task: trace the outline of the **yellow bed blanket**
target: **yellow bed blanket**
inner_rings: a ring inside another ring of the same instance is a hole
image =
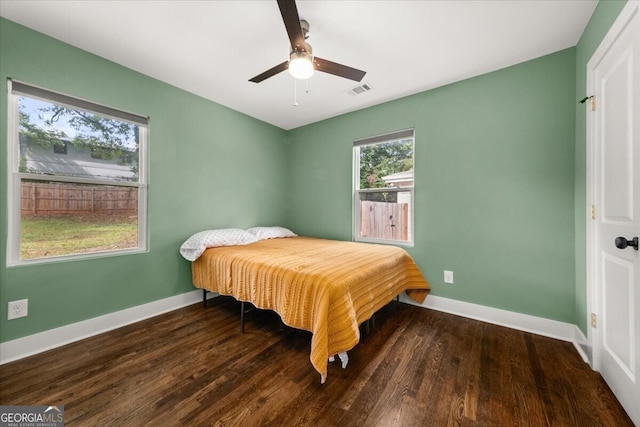
[[[359,325],[403,291],[418,302],[423,302],[429,291],[429,285],[408,253],[399,247],[319,239],[299,236],[295,237],[264,240],[247,245],[209,248],[192,264],[192,275],[194,286],[234,297],[238,300],[253,303],[256,307],[276,311],[287,325],[312,332],[310,361],[320,374],[322,383],[326,380],[328,357],[350,350],[360,341]]]

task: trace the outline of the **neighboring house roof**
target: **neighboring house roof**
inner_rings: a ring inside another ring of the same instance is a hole
[[[75,147],[71,141],[65,140],[67,148],[66,154],[55,153],[52,147],[45,147],[28,142],[24,138],[20,138],[21,146],[21,155],[24,154],[26,168],[35,173],[116,180],[135,180],[136,175],[131,166],[126,164],[120,164],[121,160],[117,158],[109,159],[97,159],[91,157],[91,149],[87,147]]]
[[[88,177],[106,179],[130,180],[135,178],[135,174],[129,166],[124,166],[112,164],[98,164],[95,162],[91,162],[79,160],[73,160],[64,163],[45,160],[33,160],[27,159],[26,167],[39,173],[60,175],[69,176]]]
[[[396,173],[392,174],[382,177],[386,184],[390,186],[401,186],[401,184],[406,184],[411,185],[413,182],[413,177],[414,173],[413,169],[409,169],[411,170]]]

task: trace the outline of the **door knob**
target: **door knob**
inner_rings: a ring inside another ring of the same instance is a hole
[[[639,238],[637,237],[632,238],[631,240],[627,240],[626,238],[622,237],[617,237],[615,240],[615,246],[620,249],[624,249],[628,247],[629,246],[633,247],[636,251],[639,249]]]

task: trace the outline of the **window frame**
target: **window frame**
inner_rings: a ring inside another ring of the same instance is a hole
[[[7,79],[7,184],[7,252],[6,259],[7,267],[52,263],[64,261],[99,258],[148,252],[147,212],[148,166],[148,152],[149,118],[131,113],[15,80]],[[126,187],[134,187],[138,189],[138,203],[137,246],[133,248],[120,249],[28,259],[20,259],[21,233],[21,184],[22,180],[28,180]],[[50,175],[19,172],[19,100],[21,96],[37,99],[81,111],[89,112],[113,119],[128,122],[138,126],[138,181],[121,181],[58,175]]]
[[[60,145],[61,144],[54,144],[53,147],[53,152],[54,154],[67,155],[68,153],[68,142],[66,141],[62,141],[64,142]],[[63,147],[61,148],[56,148],[58,147]]]
[[[367,243],[386,244],[409,247],[414,247],[415,223],[415,217],[414,212],[415,208],[415,160],[416,156],[415,152],[416,146],[415,129],[411,128],[364,138],[353,141],[353,203],[352,207],[353,223],[353,230],[352,237],[354,241]],[[412,151],[413,177],[413,185],[409,187],[393,187],[362,189],[360,187],[360,147],[397,141],[411,139],[413,147]],[[396,193],[409,192],[411,200],[409,208],[408,240],[398,240],[360,237],[361,218],[360,199],[360,194],[380,193],[382,192],[392,192]]]

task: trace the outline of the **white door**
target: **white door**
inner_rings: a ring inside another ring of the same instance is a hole
[[[593,334],[594,368],[599,371],[636,425],[640,425],[640,252],[634,237],[640,237],[640,15],[637,1],[631,1],[625,8],[590,62],[589,78],[595,99],[595,111],[590,111],[592,123],[593,165],[595,174],[593,182],[595,214],[592,244],[595,300],[591,304],[596,317],[596,327]]]

